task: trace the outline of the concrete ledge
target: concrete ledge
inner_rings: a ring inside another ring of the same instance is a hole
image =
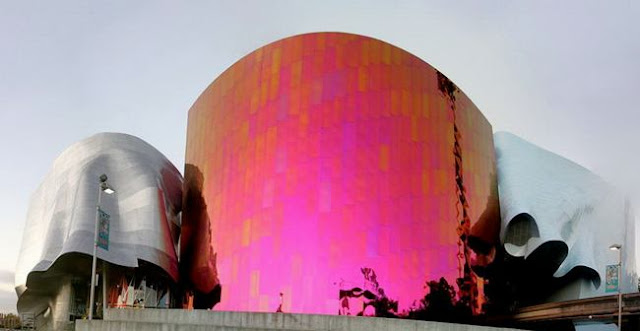
[[[173,309],[108,309],[105,314],[105,321],[88,321],[84,320],[76,322],[76,330],[137,330],[141,331],[152,330],[174,331],[209,330],[299,330],[303,331],[318,330],[354,330],[381,331],[385,330],[434,331],[485,331],[516,330],[502,328],[446,323],[387,318],[323,315],[275,313],[233,312]]]
[[[205,331],[209,330],[218,331],[240,331],[244,330],[249,331],[272,331],[275,329],[237,327],[231,326],[205,325],[191,325],[144,322],[122,321],[113,321],[95,320],[91,321],[87,320],[77,320],[75,328],[76,331],[127,331],[131,330],[136,331]],[[301,330],[292,330],[295,331],[303,331]]]

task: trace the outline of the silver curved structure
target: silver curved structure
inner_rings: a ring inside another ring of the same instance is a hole
[[[16,290],[19,296],[18,309],[21,313],[29,311],[38,314],[49,309],[53,311],[67,299],[59,298],[62,284],[59,280],[67,275],[84,274],[88,278],[93,244],[99,177],[103,173],[108,175],[109,184],[117,191],[113,195],[102,194],[101,209],[110,214],[109,245],[108,250],[98,248],[97,257],[102,260],[123,267],[138,267],[140,260],[161,267],[174,282],[178,277],[177,245],[179,236],[182,187],[182,177],[177,169],[156,149],[142,140],[131,135],[112,133],[101,133],[76,143],[64,151],[55,161],[50,171],[31,199],[15,276]]]
[[[613,244],[622,244],[623,281],[622,288],[624,292],[634,290],[636,281],[635,270],[634,216],[626,198],[613,187],[596,175],[576,163],[534,145],[509,133],[496,133],[494,137],[497,159],[498,182],[501,211],[501,239],[507,253],[512,256],[524,258],[527,262],[536,263],[541,272],[547,272],[560,279],[571,273],[578,274],[578,281],[573,282],[554,294],[551,301],[592,297],[605,294],[605,275],[606,265],[618,264],[618,253],[607,249]]]

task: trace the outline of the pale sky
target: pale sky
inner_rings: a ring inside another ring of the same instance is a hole
[[[0,217],[0,312],[15,311],[13,276],[30,196],[44,177],[57,155],[75,142],[101,131],[124,132],[140,137],[165,154],[182,171],[183,166],[187,112],[197,97],[220,73],[249,52],[272,41],[304,32],[333,31],[356,33],[384,40],[415,54],[448,76],[469,96],[492,124],[494,131],[508,131],[585,166],[629,193],[640,215],[640,147],[640,110],[635,93],[640,87],[640,1],[455,1],[280,1],[36,1],[0,0],[0,143],[1,157]]]

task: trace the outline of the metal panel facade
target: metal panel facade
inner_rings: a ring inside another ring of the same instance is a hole
[[[546,301],[571,300],[606,295],[605,276],[607,264],[618,264],[618,253],[609,251],[609,247],[614,244],[622,244],[623,281],[620,285],[624,292],[637,291],[637,277],[635,273],[635,241],[634,216],[626,197],[614,187],[587,169],[563,157],[534,145],[510,133],[501,132],[495,134],[495,140],[502,221],[501,238],[507,253],[515,257],[522,257],[526,262],[536,264],[534,277],[541,279],[549,277],[564,278],[571,281],[555,291]],[[578,275],[579,281],[572,280]]]
[[[62,257],[72,253],[92,254],[99,186],[98,177],[103,173],[108,175],[108,182],[117,192],[112,195],[102,194],[101,209],[110,214],[109,235],[109,250],[98,249],[97,258],[122,266],[138,267],[138,259],[152,263],[162,268],[177,282],[178,276],[177,245],[179,233],[182,189],[182,177],[176,168],[157,150],[140,139],[126,134],[102,133],[83,140],[71,146],[56,159],[51,170],[31,199],[16,271],[16,286],[20,299],[30,292],[43,294],[55,292],[57,284],[50,282],[51,289],[46,288],[47,271]],[[85,271],[72,269],[74,262],[65,262],[69,274],[89,274],[90,268]],[[18,302],[19,309],[29,309],[28,302]],[[32,283],[39,286],[30,287]]]
[[[466,284],[456,292],[478,311],[483,302],[482,279],[474,271],[491,262],[499,232],[499,212],[494,151],[491,126],[477,108],[454,84],[424,61],[388,43],[361,36],[338,33],[317,33],[291,37],[262,47],[235,63],[205,90],[189,111],[185,176],[186,186],[181,245],[181,264],[185,278],[198,292],[211,294],[221,289],[220,301],[214,308],[223,310],[336,314],[368,314],[364,292],[398,301],[398,313],[408,309],[425,295],[425,281],[444,279],[454,287],[459,278]]]

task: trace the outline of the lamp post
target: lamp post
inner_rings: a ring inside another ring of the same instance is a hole
[[[98,200],[96,208],[95,226],[94,233],[94,241],[92,259],[91,283],[90,288],[89,320],[93,320],[93,312],[95,296],[96,270],[98,239],[98,229],[100,213],[100,208],[102,192],[109,194],[116,193],[106,182],[108,178],[106,174],[102,174],[99,178],[99,189]]]
[[[622,294],[621,290],[622,280],[622,244],[613,244],[608,248],[613,251],[618,251],[618,308],[618,326],[619,330],[622,330]]]

